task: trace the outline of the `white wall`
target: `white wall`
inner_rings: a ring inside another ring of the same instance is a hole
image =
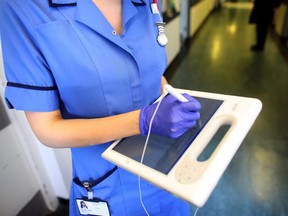
[[[195,33],[199,28],[203,22],[208,16],[215,6],[215,0],[202,0],[192,7],[190,9],[190,36],[193,36]]]
[[[275,15],[275,21],[274,19],[275,25],[275,29],[276,33],[281,37],[284,32],[285,21],[288,19],[288,6],[285,4],[281,4],[279,8],[277,8]]]
[[[168,66],[180,52],[181,46],[180,31],[184,31],[186,27],[185,28],[186,23],[183,23],[187,17],[187,12],[183,12],[184,7],[181,7],[181,11],[179,16],[175,18],[166,25],[165,29],[166,37],[167,35],[169,41],[166,48],[167,52],[168,62]],[[189,37],[193,37],[193,36],[203,23],[204,21],[215,7],[216,5],[216,0],[203,0],[198,3],[192,7],[190,9],[190,18],[188,17],[190,19],[190,23],[189,30],[190,28]]]
[[[0,131],[0,195],[0,215],[5,216],[16,215],[34,196],[39,190],[39,186],[38,186],[31,170],[25,154],[23,152],[21,146],[19,146],[19,138],[15,135],[15,131],[12,125],[10,124]]]
[[[168,23],[165,28],[165,33],[168,38],[168,43],[166,47],[167,56],[168,60],[168,65],[170,64],[180,51],[180,17],[178,16]]]

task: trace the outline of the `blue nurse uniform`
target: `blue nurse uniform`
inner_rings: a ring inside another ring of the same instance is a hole
[[[119,36],[91,0],[1,0],[0,26],[5,72],[8,81],[5,96],[8,106],[20,110],[42,112],[60,109],[64,119],[83,118],[100,118],[139,109],[153,102],[160,95],[161,79],[166,66],[165,48],[159,46],[156,39],[158,32],[156,22],[160,20],[158,14],[152,14],[150,7],[151,1],[145,0],[123,0],[123,33]],[[137,177],[119,168],[113,171],[114,165],[100,157],[101,153],[108,147],[110,143],[99,145],[72,149],[73,178],[77,178],[80,182],[97,180],[104,176],[107,177],[93,187],[94,196],[108,202],[111,215],[130,216],[140,216],[145,214],[139,200]],[[189,215],[189,205],[166,192],[145,182],[141,184],[143,201],[150,215],[181,216]],[[80,215],[75,199],[87,197],[86,189],[72,182],[70,201],[70,215]]]

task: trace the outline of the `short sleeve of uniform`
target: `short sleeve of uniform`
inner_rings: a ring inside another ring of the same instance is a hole
[[[7,81],[7,85],[5,93],[5,98],[9,107],[20,110],[44,112],[59,109],[59,100],[57,88],[54,79],[47,63],[41,52],[38,48],[33,32],[33,21],[24,10],[24,5],[18,0],[1,0],[0,11],[0,19],[1,39],[3,56],[4,68]]]

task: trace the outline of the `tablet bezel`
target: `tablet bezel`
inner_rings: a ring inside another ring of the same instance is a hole
[[[120,140],[115,141],[102,155],[105,159],[134,174],[139,175],[143,178],[159,187],[164,189],[187,201],[192,204],[200,207],[204,205],[226,169],[260,112],[262,107],[262,103],[258,99],[245,97],[227,95],[187,90],[181,89],[176,89],[182,93],[186,93],[198,97],[224,101],[219,108],[210,119],[204,128],[197,136],[192,143],[170,171],[167,175],[140,163],[112,149],[118,144]],[[197,158],[205,148],[209,142],[217,132],[218,129],[225,124],[229,124],[231,127],[220,142],[211,156],[208,160],[199,162]],[[182,179],[182,176],[186,177]]]

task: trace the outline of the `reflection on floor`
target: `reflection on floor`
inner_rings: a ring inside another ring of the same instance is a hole
[[[255,41],[254,26],[247,23],[251,7],[244,6],[236,7],[228,3],[228,7],[224,7],[220,10],[212,13],[194,39],[187,53],[173,73],[169,72],[169,81],[175,87],[202,91],[259,98],[263,104],[262,112],[215,189],[205,206],[198,211],[197,216],[233,215],[260,216],[288,215],[288,123],[287,109],[288,105],[288,64],[269,34],[264,52],[255,53],[250,51],[250,47]],[[193,216],[196,207],[192,206],[191,212]]]

